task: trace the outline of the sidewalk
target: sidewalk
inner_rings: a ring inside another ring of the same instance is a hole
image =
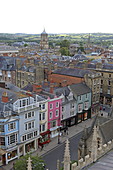
[[[77,125],[75,125],[71,127],[68,128],[68,135],[64,135],[60,137],[60,141],[61,143],[66,142],[64,141],[68,138],[70,138],[79,133],[82,131],[83,131],[84,127],[90,127],[92,123],[94,118],[86,120],[81,123]],[[34,156],[36,156],[38,153],[38,157],[39,156],[43,157],[43,155],[50,151],[59,145],[61,144],[58,144],[58,137],[56,137],[52,139],[50,143],[45,146],[44,146],[43,150],[39,149],[31,154]],[[7,165],[3,166],[3,170],[10,170],[13,166],[13,164],[15,161],[16,160],[12,161]],[[1,167],[0,170],[2,170]]]

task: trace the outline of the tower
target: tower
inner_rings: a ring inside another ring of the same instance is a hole
[[[45,31],[45,28],[44,30],[41,34],[40,48],[43,49],[48,49],[49,48],[48,41],[48,35]]]

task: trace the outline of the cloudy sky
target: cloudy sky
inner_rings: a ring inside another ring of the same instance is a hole
[[[89,33],[96,32],[113,33],[113,0],[0,0],[0,33],[33,33],[40,34],[43,30],[45,26],[46,33]]]

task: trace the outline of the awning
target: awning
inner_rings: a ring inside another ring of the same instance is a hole
[[[47,135],[45,134],[50,134],[52,132],[49,130],[47,131],[39,134],[42,136]]]

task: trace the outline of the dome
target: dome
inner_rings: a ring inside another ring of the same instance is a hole
[[[45,28],[41,34],[47,34],[45,30]]]

